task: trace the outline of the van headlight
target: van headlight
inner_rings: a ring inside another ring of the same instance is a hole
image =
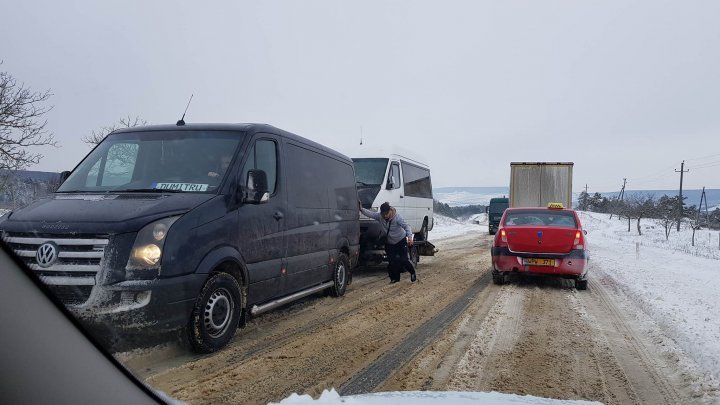
[[[138,233],[135,240],[126,269],[128,270],[149,269],[155,269],[159,268],[161,258],[164,244],[168,231],[172,224],[181,216],[175,216],[162,219],[151,223],[142,228]]]

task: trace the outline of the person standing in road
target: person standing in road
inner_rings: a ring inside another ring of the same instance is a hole
[[[402,269],[408,271],[412,282],[416,282],[417,278],[414,266],[410,261],[408,247],[413,245],[413,234],[411,228],[390,204],[386,202],[381,205],[379,213],[363,208],[359,200],[358,205],[360,210],[364,215],[377,221],[382,225],[386,235],[386,243],[385,248],[389,263],[389,270],[390,284],[400,281],[400,273]]]

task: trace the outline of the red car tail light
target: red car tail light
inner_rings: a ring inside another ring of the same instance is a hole
[[[500,238],[502,242],[506,243],[508,242],[507,237],[506,231],[503,228],[500,232]]]
[[[574,249],[584,249],[582,234],[582,232],[581,231],[577,231],[575,235],[575,238],[573,244]]]

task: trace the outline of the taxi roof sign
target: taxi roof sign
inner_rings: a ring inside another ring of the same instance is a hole
[[[564,209],[564,205],[562,203],[556,202],[552,202],[554,203],[549,203],[548,206],[549,209]]]

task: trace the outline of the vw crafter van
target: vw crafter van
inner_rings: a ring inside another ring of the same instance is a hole
[[[115,131],[99,144],[68,176],[53,196],[5,215],[0,221],[3,239],[84,324],[114,334],[126,331],[161,331],[183,328],[193,350],[210,353],[224,346],[249,315],[258,314],[305,296],[327,289],[335,297],[344,294],[359,256],[359,227],[354,170],[351,159],[319,144],[271,126],[256,124],[200,124],[139,127]]]

